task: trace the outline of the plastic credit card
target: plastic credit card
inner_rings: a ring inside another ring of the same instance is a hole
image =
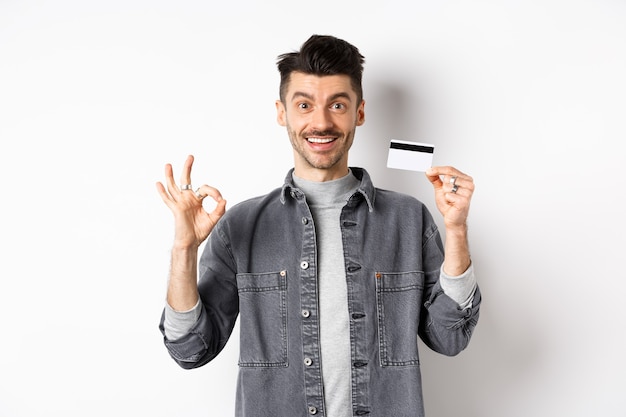
[[[434,151],[434,145],[425,143],[392,139],[390,143],[388,158],[387,163],[387,167],[391,168],[418,171],[425,171],[432,166],[433,155]]]

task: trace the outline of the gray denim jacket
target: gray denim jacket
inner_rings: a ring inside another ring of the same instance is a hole
[[[163,339],[170,355],[182,368],[195,368],[208,363],[224,348],[238,316],[240,321],[240,349],[236,417],[285,417],[326,416],[320,358],[315,228],[304,194],[292,184],[292,170],[288,173],[284,186],[268,194],[241,203],[229,209],[211,233],[199,262],[199,290],[202,308],[198,321],[188,334],[176,340]],[[443,259],[443,247],[438,229],[426,207],[414,197],[374,187],[367,172],[360,168],[350,168],[362,184],[342,210],[340,223],[344,244],[345,269],[347,282],[352,360],[352,400],[354,416],[385,417],[412,417],[424,415],[417,336],[431,349],[446,355],[456,355],[466,347],[478,320],[481,295],[477,287],[471,307],[464,309],[443,293],[438,279]],[[160,328],[164,335],[162,316]]]

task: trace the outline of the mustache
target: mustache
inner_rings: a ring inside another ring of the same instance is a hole
[[[337,137],[341,136],[341,133],[336,131],[328,130],[321,131],[317,130],[312,130],[314,131],[304,132],[301,136],[308,137]]]

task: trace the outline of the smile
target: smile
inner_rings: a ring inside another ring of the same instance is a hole
[[[307,141],[313,143],[318,143],[322,144],[329,143],[335,140],[335,138],[324,138],[311,137],[307,138]]]

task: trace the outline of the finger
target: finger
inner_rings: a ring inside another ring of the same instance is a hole
[[[458,182],[454,184],[448,183],[444,183],[444,190],[446,194],[450,194],[458,196],[467,196],[469,192],[470,191],[466,188],[462,186],[461,186]]]
[[[472,177],[451,166],[437,166],[433,167],[427,171],[427,175],[432,183],[436,183],[438,178],[444,183],[457,184],[460,186],[463,186],[473,188],[473,185],[469,184],[474,182],[473,181]]]
[[[445,183],[447,183],[449,187],[451,192],[456,188],[457,192],[460,190],[468,191],[470,195],[474,192],[474,183],[472,178],[468,176],[456,176],[445,176],[444,179]]]
[[[171,164],[165,164],[165,175],[167,187],[167,191],[175,202],[180,193],[180,189],[176,184],[173,177],[173,170]]]
[[[224,199],[220,199],[222,200],[219,200],[214,210],[209,214],[214,220],[216,222],[223,216],[226,210],[226,200]]]
[[[191,171],[194,160],[194,159],[193,155],[189,155],[186,160],[184,164],[180,179],[180,184],[181,186],[186,185],[190,185],[191,183]]]
[[[453,167],[449,166],[436,166],[429,169],[426,173],[429,180],[434,184],[438,184],[440,180],[446,186],[444,187],[446,192],[451,190],[455,184],[456,185],[473,190],[473,179],[472,177]]]
[[[467,176],[467,175],[459,170],[452,166],[435,166],[430,168],[427,172],[428,175],[438,175],[442,176],[446,175],[451,176],[455,175],[460,177],[464,177]]]
[[[169,193],[165,190],[165,188],[161,182],[157,182],[156,185],[157,190],[163,200],[165,201],[170,199]]]
[[[427,178],[433,185],[437,186],[441,186],[442,182],[437,170],[436,167],[430,167],[425,173],[425,174]]]
[[[215,223],[220,219],[225,212],[226,208],[226,200],[224,200],[220,192],[216,188],[209,186],[205,184],[201,186],[195,191],[196,197],[202,200],[206,197],[210,197],[217,203],[213,211],[209,215]]]
[[[474,190],[474,184],[472,181],[462,180],[457,179],[454,183],[448,182],[444,182],[443,189],[446,194],[453,194],[461,196],[468,198],[472,197]]]
[[[163,184],[157,181],[156,186],[157,190],[162,199],[167,206],[171,208],[171,204],[172,205],[174,201],[171,196],[166,190]]]
[[[214,200],[219,203],[223,198],[220,192],[220,191],[215,188],[205,184],[196,189],[196,195],[200,198],[204,198],[208,196],[209,196]]]
[[[464,210],[469,207],[473,195],[473,191],[469,188],[461,187],[459,186],[455,193],[450,189],[444,192],[444,197],[446,202],[460,210]],[[450,186],[444,186],[444,189],[448,187]]]

